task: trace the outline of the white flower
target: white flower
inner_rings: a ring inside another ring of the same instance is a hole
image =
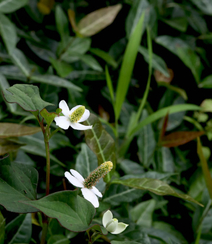
[[[123,222],[118,223],[118,220],[115,218],[113,218],[113,215],[111,211],[109,210],[107,210],[104,214],[102,220],[103,225],[107,230],[108,231],[112,233],[113,234],[118,234],[124,231],[128,225],[129,224],[121,223]]]
[[[84,186],[84,181],[85,181],[81,174],[80,174],[75,170],[72,169],[70,170],[71,174],[67,171],[65,172],[65,176],[69,181],[72,184],[77,187],[80,187],[84,198],[93,204],[94,207],[97,208],[99,207],[99,203],[98,198],[97,196],[102,197],[102,195],[100,191],[94,186],[93,186],[89,189]]]
[[[78,105],[74,107],[70,110],[67,104],[63,99],[59,104],[59,108],[61,108],[64,116],[60,116],[55,118],[56,125],[57,125],[61,128],[66,130],[67,129],[68,129],[70,125],[73,129],[80,130],[87,130],[92,128],[92,126],[86,126],[79,123],[84,121],[87,120],[90,115],[90,114],[89,110],[85,109],[85,107],[81,105]]]

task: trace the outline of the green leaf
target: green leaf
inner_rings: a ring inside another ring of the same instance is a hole
[[[118,80],[118,83],[116,92],[115,113],[116,120],[118,120],[120,114],[121,108],[126,96],[130,81],[133,69],[137,54],[139,45],[140,45],[141,39],[141,30],[144,19],[144,15],[143,13],[133,32],[130,38],[127,46],[125,52],[120,72]]]
[[[156,38],[156,42],[161,45],[163,46],[173,53],[179,57],[182,61],[191,71],[197,83],[201,82],[200,81],[200,77],[201,73],[203,67],[202,66],[201,61],[198,55],[192,50],[188,44],[181,39],[179,38],[169,36],[163,35],[165,36],[160,36]]]
[[[64,227],[69,230],[79,232],[84,231],[88,228],[91,221],[95,213],[95,209],[91,203],[83,198],[77,195],[77,191],[65,191],[61,192],[54,193],[36,201],[27,201],[24,203],[34,207],[38,209],[51,218],[56,218],[60,223]]]
[[[3,95],[6,101],[10,103],[16,103],[20,105],[24,110],[33,112],[38,111],[38,112],[48,105],[53,105],[50,103],[46,102],[43,100],[42,100],[40,96],[38,87],[36,86],[30,85],[16,84],[7,89],[10,93],[11,94],[3,92]]]
[[[1,65],[0,67],[0,71],[2,75],[3,75],[8,79],[18,80],[26,82],[27,81],[27,77],[23,74],[17,66],[13,65]]]
[[[8,164],[10,163],[5,163],[5,158],[0,165],[0,193],[1,197],[0,200],[0,204],[4,206],[8,211],[19,213],[35,212],[38,211],[34,208],[26,205],[19,201],[27,201],[30,199],[36,199],[36,190],[38,179],[38,174],[37,170],[30,166],[14,163]]]
[[[14,137],[18,137],[27,135],[31,135],[36,133],[40,131],[41,131],[40,127],[31,127],[19,124],[11,123],[0,123],[0,138]]]
[[[11,52],[10,51],[10,55],[14,63],[22,72],[26,77],[29,77],[31,72],[31,69],[27,60],[25,56],[22,51],[16,48]]]
[[[109,25],[113,22],[116,16],[122,7],[121,3],[116,5],[107,7],[99,9],[95,11],[90,13],[80,20],[77,26],[78,30],[79,33],[84,36],[91,36],[97,33]]]
[[[131,241],[111,241],[111,244],[141,244],[141,242]],[[149,242],[142,242],[142,244],[149,244]]]
[[[111,161],[112,162],[114,166],[112,167],[115,169],[116,160],[115,151],[115,143],[113,139],[106,131],[103,127],[97,116],[93,114],[91,114],[89,118],[84,124],[87,125],[92,125],[92,129],[84,131],[85,135],[86,142],[87,144],[96,155],[98,160],[98,165],[99,165],[107,161]]]
[[[182,32],[185,32],[187,29],[188,23],[187,18],[183,17],[178,17],[180,18],[167,19],[160,19],[164,22],[170,26]]]
[[[147,190],[161,196],[165,195],[169,195],[184,199],[185,200],[190,201],[197,204],[201,206],[204,206],[192,198],[188,195],[180,193],[178,193],[171,188],[168,184],[162,181],[154,179],[142,178],[132,178],[130,179],[120,180],[116,180],[112,181],[112,184],[121,184],[130,187],[137,188],[135,189]]]
[[[191,0],[191,2],[197,6],[201,11],[204,11],[202,12],[208,15],[211,15],[212,14],[212,10],[211,1],[209,0],[200,1],[196,0]]]
[[[208,75],[210,76],[205,77],[198,86],[200,88],[212,88],[212,75]]]
[[[173,156],[169,148],[161,147],[159,148],[158,148],[156,153],[158,166],[158,171],[161,172],[167,172],[174,173],[175,169],[175,166]]]
[[[169,84],[165,82],[158,82],[158,85],[161,86],[167,87],[169,89],[177,93],[185,100],[189,99],[188,98],[185,90],[175,86]]]
[[[0,155],[4,155],[10,152],[18,150],[23,144],[11,141],[7,139],[1,139],[0,137]]]
[[[103,70],[99,63],[98,62],[93,56],[89,55],[85,55],[87,54],[80,56],[80,60],[81,60],[94,70],[102,72]]]
[[[106,77],[107,85],[109,90],[112,103],[113,105],[114,103],[114,93],[112,81],[109,73],[108,67],[106,65],[105,69]]]
[[[8,244],[25,243],[29,243],[31,239],[32,229],[32,224],[31,215],[30,213],[28,214],[22,214],[17,217],[7,224],[6,229],[7,242]]]
[[[73,67],[65,62],[53,59],[54,58],[50,58],[50,61],[52,65],[58,74],[59,76],[63,78],[67,76],[73,71]]]
[[[61,78],[54,75],[42,74],[44,75],[34,75],[29,78],[32,80],[32,81],[42,83],[65,88],[70,89],[81,92],[82,90],[81,88],[75,85],[71,82]]]
[[[112,56],[108,53],[100,49],[96,48],[90,48],[89,51],[99,57],[103,59],[104,61],[105,59],[105,62],[115,68],[116,68],[118,64],[117,63]]]
[[[89,50],[91,44],[91,40],[92,39],[88,38],[70,37],[67,43],[62,45],[62,50],[59,50],[60,55],[60,59],[69,63],[79,60],[80,56],[84,54]]]
[[[155,209],[156,203],[157,202],[153,199],[146,201],[144,201],[140,203],[130,210],[131,217],[133,221],[137,223],[139,225],[148,227],[152,226],[152,216]]]
[[[156,140],[155,142],[154,132],[151,124],[148,124],[148,125],[144,127],[140,130],[139,135],[137,140],[138,150],[138,155],[142,165],[146,167],[149,167],[154,157],[153,156],[156,146]],[[143,110],[143,112],[141,120],[142,120],[148,117],[148,114],[146,110]]]
[[[56,5],[55,14],[56,26],[61,38],[62,42],[66,42],[70,34],[69,31],[69,24],[68,19],[61,7],[58,5]]]
[[[55,118],[55,117],[59,116],[59,115],[62,111],[63,110],[59,108],[59,110],[55,112],[48,112],[45,108],[40,111],[40,115],[45,119],[46,123],[50,126],[53,121]]]
[[[68,244],[70,243],[69,239],[68,239],[63,235],[54,235],[52,236],[48,239],[48,240],[47,244]]]
[[[5,220],[2,214],[1,213],[0,211],[0,244],[4,244],[5,229]]]
[[[108,203],[113,206],[117,206],[124,203],[128,202],[129,203],[135,200],[140,198],[144,195],[144,191],[139,190],[120,185],[111,185],[104,195],[103,202]]]
[[[170,77],[170,75],[168,71],[167,66],[165,62],[162,58],[157,55],[153,53],[152,56],[152,67],[157,70],[158,70],[167,77]],[[148,49],[144,48],[146,47],[140,46],[138,50],[143,56],[146,62],[149,63],[149,58]]]
[[[151,7],[150,3],[146,0],[141,0],[143,1],[137,0],[135,1],[133,1],[133,3],[129,13],[127,17],[126,24],[126,29],[127,37],[130,38],[138,23],[142,15],[145,15],[143,22],[142,28],[140,28],[142,33],[143,34],[148,23],[149,23],[151,16],[151,10],[150,12]]]
[[[15,11],[21,8],[25,5],[27,4],[28,0],[17,0],[19,1],[15,0],[0,0],[0,12],[5,13],[10,13]]]
[[[15,49],[17,42],[17,36],[15,27],[13,23],[4,15],[0,13],[0,32],[1,35],[8,52],[10,55],[14,50]],[[1,13],[1,5],[4,3],[2,2],[0,2],[0,11]],[[7,1],[3,1],[5,2]]]

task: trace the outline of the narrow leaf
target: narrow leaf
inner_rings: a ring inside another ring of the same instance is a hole
[[[16,46],[17,42],[17,36],[15,27],[13,23],[4,15],[0,13],[0,32],[1,35],[5,45],[9,54],[12,53]],[[5,2],[0,2],[0,11],[1,13],[1,6],[3,6],[3,3],[9,1],[3,1]]]
[[[129,85],[133,69],[137,54],[141,39],[141,30],[144,18],[144,13],[139,20],[139,21],[134,30],[130,38],[127,46],[125,52],[122,65],[121,68],[116,92],[115,113],[116,120],[118,120],[121,110],[122,105],[125,99]]]
[[[14,163],[8,164],[4,164],[4,159],[0,165],[0,193],[1,197],[0,200],[0,204],[4,206],[8,211],[19,213],[35,212],[38,211],[34,208],[26,205],[19,201],[27,201],[30,199],[36,199],[36,190],[38,179],[38,172],[33,167],[25,165]]]
[[[206,184],[211,200],[212,198],[212,178],[209,170],[208,165],[203,153],[202,148],[201,142],[199,136],[197,139],[197,152],[201,162],[202,169]]]
[[[21,8],[22,7],[27,4],[28,0],[17,0],[19,1],[15,0],[0,0],[0,12],[5,13],[10,13],[15,11]]]
[[[5,220],[2,214],[1,213],[0,211],[0,244],[4,244],[5,229]]]
[[[193,140],[202,135],[206,132],[203,131],[178,131],[169,134],[163,137],[161,141],[162,146],[167,147],[174,147],[185,144],[190,141]]]
[[[88,227],[95,213],[95,209],[91,203],[83,198],[77,195],[77,191],[65,191],[61,192],[54,193],[36,201],[27,201],[23,203],[34,207],[38,209],[51,218],[56,218],[60,223],[64,227],[69,230],[77,232],[85,231]]]
[[[36,86],[31,85],[16,84],[7,89],[10,93],[11,94],[3,92],[3,95],[6,101],[10,103],[16,103],[20,105],[24,110],[29,111],[39,111],[43,109],[45,107],[49,105],[53,105],[53,104],[46,102],[43,100],[42,100],[40,96],[38,87]]]
[[[212,75],[208,75],[210,76],[205,77],[198,86],[200,88],[212,88]]]
[[[69,26],[68,19],[61,7],[58,5],[56,5],[55,16],[56,23],[57,29],[60,35],[62,42],[66,42],[70,34],[69,31]]]
[[[122,6],[121,4],[116,4],[118,5],[111,6],[97,10],[87,15],[82,19],[79,22],[77,27],[80,34],[84,36],[91,36],[97,33],[112,23],[115,18],[120,10]]]
[[[14,137],[18,137],[26,135],[31,135],[36,133],[42,130],[38,127],[31,127],[19,124],[11,123],[0,123],[0,138]]]
[[[91,48],[89,51],[99,57],[103,59],[104,61],[105,59],[105,62],[109,64],[115,68],[116,68],[118,64],[117,63],[110,54],[100,49],[96,48]]]
[[[108,67],[106,65],[105,69],[106,77],[107,84],[110,94],[112,102],[113,105],[114,102],[114,93],[112,81],[109,73]]]
[[[106,131],[97,117],[93,114],[91,114],[89,118],[84,124],[87,125],[92,125],[92,129],[88,130],[85,131],[85,136],[86,142],[87,144],[96,155],[98,160],[98,165],[99,165],[107,161],[111,161],[113,164],[115,169],[116,158],[115,155],[115,143],[113,139]]]
[[[120,180],[116,180],[112,181],[112,184],[120,184],[138,189],[145,190],[147,190],[161,196],[165,195],[169,195],[184,199],[185,200],[190,201],[197,204],[201,206],[204,206],[192,198],[188,195],[180,193],[178,193],[171,188],[168,184],[162,181],[154,179],[142,178],[132,178],[130,179]]]
[[[85,55],[80,56],[80,60],[81,60],[85,63],[91,68],[94,70],[102,72],[103,70],[99,63],[98,62],[93,56],[85,54]]]
[[[0,137],[0,155],[4,155],[10,152],[18,150],[22,145],[23,147],[23,144],[14,142],[11,141],[6,139],[1,139]]]

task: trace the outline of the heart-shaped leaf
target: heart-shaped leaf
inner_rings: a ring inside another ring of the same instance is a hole
[[[8,211],[19,213],[35,212],[37,211],[34,207],[28,206],[19,201],[27,201],[31,199],[36,199],[36,188],[38,180],[38,175],[37,170],[30,166],[14,163],[10,164],[8,159],[3,159],[0,164],[0,193],[1,197],[0,200],[0,204],[4,206]]]
[[[17,137],[28,135],[31,135],[36,133],[40,131],[42,130],[38,127],[31,127],[19,124],[11,123],[0,123],[0,138]]]
[[[65,191],[61,192],[54,193],[36,201],[26,201],[25,204],[32,206],[38,209],[48,216],[52,218],[56,218],[60,223],[64,227],[72,231],[80,232],[87,230],[92,219],[95,213],[95,209],[91,203],[83,198],[77,195],[77,191]]]
[[[10,92],[10,93],[3,92],[3,95],[6,101],[10,103],[16,103],[20,105],[24,110],[33,112],[37,112],[41,110],[45,107],[49,105],[54,105],[45,101],[41,99],[39,92],[38,86],[20,84],[16,84],[6,90]]]
[[[198,202],[188,195],[180,193],[177,192],[166,183],[162,181],[154,179],[144,178],[129,178],[131,179],[120,180],[116,180],[112,181],[112,184],[120,184],[138,189],[145,190],[147,190],[154,193],[158,195],[169,195],[184,199],[185,200],[190,201],[197,204],[201,206],[204,206]]]

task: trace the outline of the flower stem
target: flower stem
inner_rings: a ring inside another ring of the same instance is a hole
[[[48,226],[48,221],[46,218],[46,222],[43,223],[43,227],[42,231],[41,240],[40,244],[45,244],[47,234]]]
[[[50,158],[49,147],[49,143],[48,139],[47,142],[45,139],[45,143],[46,157],[46,195],[50,194],[49,193],[50,179]]]

